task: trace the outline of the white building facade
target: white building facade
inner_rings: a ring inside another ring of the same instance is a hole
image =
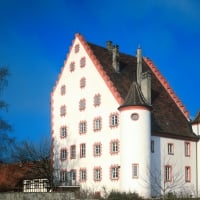
[[[199,168],[197,149],[198,145],[198,138],[193,132],[197,133],[196,123],[191,125],[188,118],[188,114],[157,69],[149,59],[141,57],[141,49],[137,53],[137,57],[119,53],[118,46],[108,42],[107,49],[87,42],[80,34],[76,34],[75,38],[70,49],[61,72],[51,95],[52,154],[55,179],[55,184],[66,187],[79,185],[84,189],[90,189],[95,192],[103,194],[103,190],[109,191],[113,190],[136,192],[140,195],[146,197],[163,195],[169,192],[183,192],[193,195],[198,195],[198,189],[200,185],[200,181],[197,175]]]

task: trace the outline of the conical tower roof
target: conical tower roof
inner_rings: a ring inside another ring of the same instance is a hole
[[[134,81],[131,85],[127,95],[124,102],[119,108],[119,109],[123,107],[130,106],[143,106],[151,108],[151,105],[148,104],[144,96],[138,83]]]

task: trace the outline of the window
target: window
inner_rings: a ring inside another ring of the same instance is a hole
[[[96,156],[100,156],[101,154],[101,143],[95,143],[93,146],[93,155]]]
[[[60,171],[60,182],[64,182],[67,181],[67,171],[63,170],[65,171]]]
[[[86,85],[86,78],[84,77],[80,79],[80,88],[84,88]]]
[[[63,85],[61,87],[61,95],[64,95],[66,92],[66,87],[67,86]]]
[[[138,178],[139,176],[139,164],[132,164],[132,178]]]
[[[188,156],[189,158],[190,154],[190,143],[189,142],[185,142],[185,156]]]
[[[82,144],[80,144],[80,158],[82,158],[86,157],[86,144],[84,143]]]
[[[81,68],[85,67],[86,63],[86,58],[84,57],[83,56],[80,60],[80,66]]]
[[[111,128],[119,126],[118,125],[118,114],[116,113],[114,113],[110,115],[110,121],[109,119],[110,123],[110,126]]]
[[[191,170],[190,166],[186,166],[185,169],[185,181],[187,182],[191,182]]]
[[[66,106],[64,105],[63,104],[60,108],[60,116],[62,116],[62,117],[66,115]]]
[[[60,152],[60,157],[61,161],[63,161],[67,159],[67,149],[61,149]]]
[[[118,154],[119,152],[119,141],[117,140],[112,140],[110,143],[110,152],[111,156],[113,154]]]
[[[110,171],[110,176],[111,180],[118,180],[119,178],[119,166],[115,165],[113,166],[111,166]]]
[[[86,121],[81,121],[79,124],[79,133],[81,134],[85,134],[87,130],[87,125]]]
[[[25,180],[27,181],[24,181],[25,188],[27,189],[31,189],[31,181],[29,180]]]
[[[154,153],[154,140],[151,140],[151,152]]]
[[[99,167],[95,167],[93,171],[93,175],[94,181],[101,181],[102,175],[102,169]]]
[[[60,128],[60,137],[62,138],[66,138],[67,134],[67,128],[68,127],[64,126]]]
[[[172,143],[168,143],[168,154],[173,155],[174,153],[174,145]]]
[[[100,131],[102,127],[100,126],[102,126],[101,117],[97,117],[99,118],[95,118],[93,121],[93,127],[94,131]]]
[[[100,94],[96,94],[94,97],[94,105],[95,107],[100,105],[101,103],[101,98]]]
[[[75,62],[71,62],[70,65],[70,72],[73,72],[75,69]]]
[[[86,104],[86,100],[85,99],[81,99],[79,102],[79,110],[81,111],[85,110]]]
[[[165,167],[165,182],[171,182],[172,178],[172,167],[168,165],[166,166]]]
[[[76,181],[76,170],[72,169],[71,171],[70,169],[70,178],[72,181]]]
[[[80,48],[79,44],[76,44],[74,48],[74,52],[77,53],[78,53]]]
[[[75,159],[76,157],[76,145],[71,145],[70,150],[70,157],[71,159]]]
[[[33,181],[35,182],[34,183],[35,189],[38,189],[39,187],[39,180],[37,179]]]
[[[80,182],[85,182],[87,177],[86,169],[80,169]]]

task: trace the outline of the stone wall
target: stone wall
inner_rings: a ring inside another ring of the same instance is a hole
[[[15,192],[11,193],[0,193],[0,200],[75,200],[75,198],[74,193],[66,192],[62,192],[42,193],[18,193]]]

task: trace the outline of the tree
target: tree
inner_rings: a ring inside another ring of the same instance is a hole
[[[8,133],[12,130],[12,128],[10,124],[0,116],[0,162],[5,162],[7,161],[7,157],[6,156],[10,150],[11,144],[15,143],[14,142],[14,139],[10,137]],[[0,95],[2,95],[4,89],[7,85],[8,83],[7,78],[9,74],[9,72],[7,68],[5,67],[0,67]],[[0,110],[3,111],[3,110],[7,111],[8,107],[8,104],[4,101],[0,99]]]
[[[18,162],[22,163],[22,166],[25,163],[31,163],[33,164],[32,171],[30,172],[32,175],[33,176],[37,176],[39,175],[44,177],[42,178],[47,178],[51,187],[53,186],[53,170],[51,160],[51,149],[50,140],[46,139],[41,141],[37,144],[33,144],[33,143],[28,141],[24,141],[20,143],[15,145],[14,151],[12,153],[12,158],[14,162]]]

